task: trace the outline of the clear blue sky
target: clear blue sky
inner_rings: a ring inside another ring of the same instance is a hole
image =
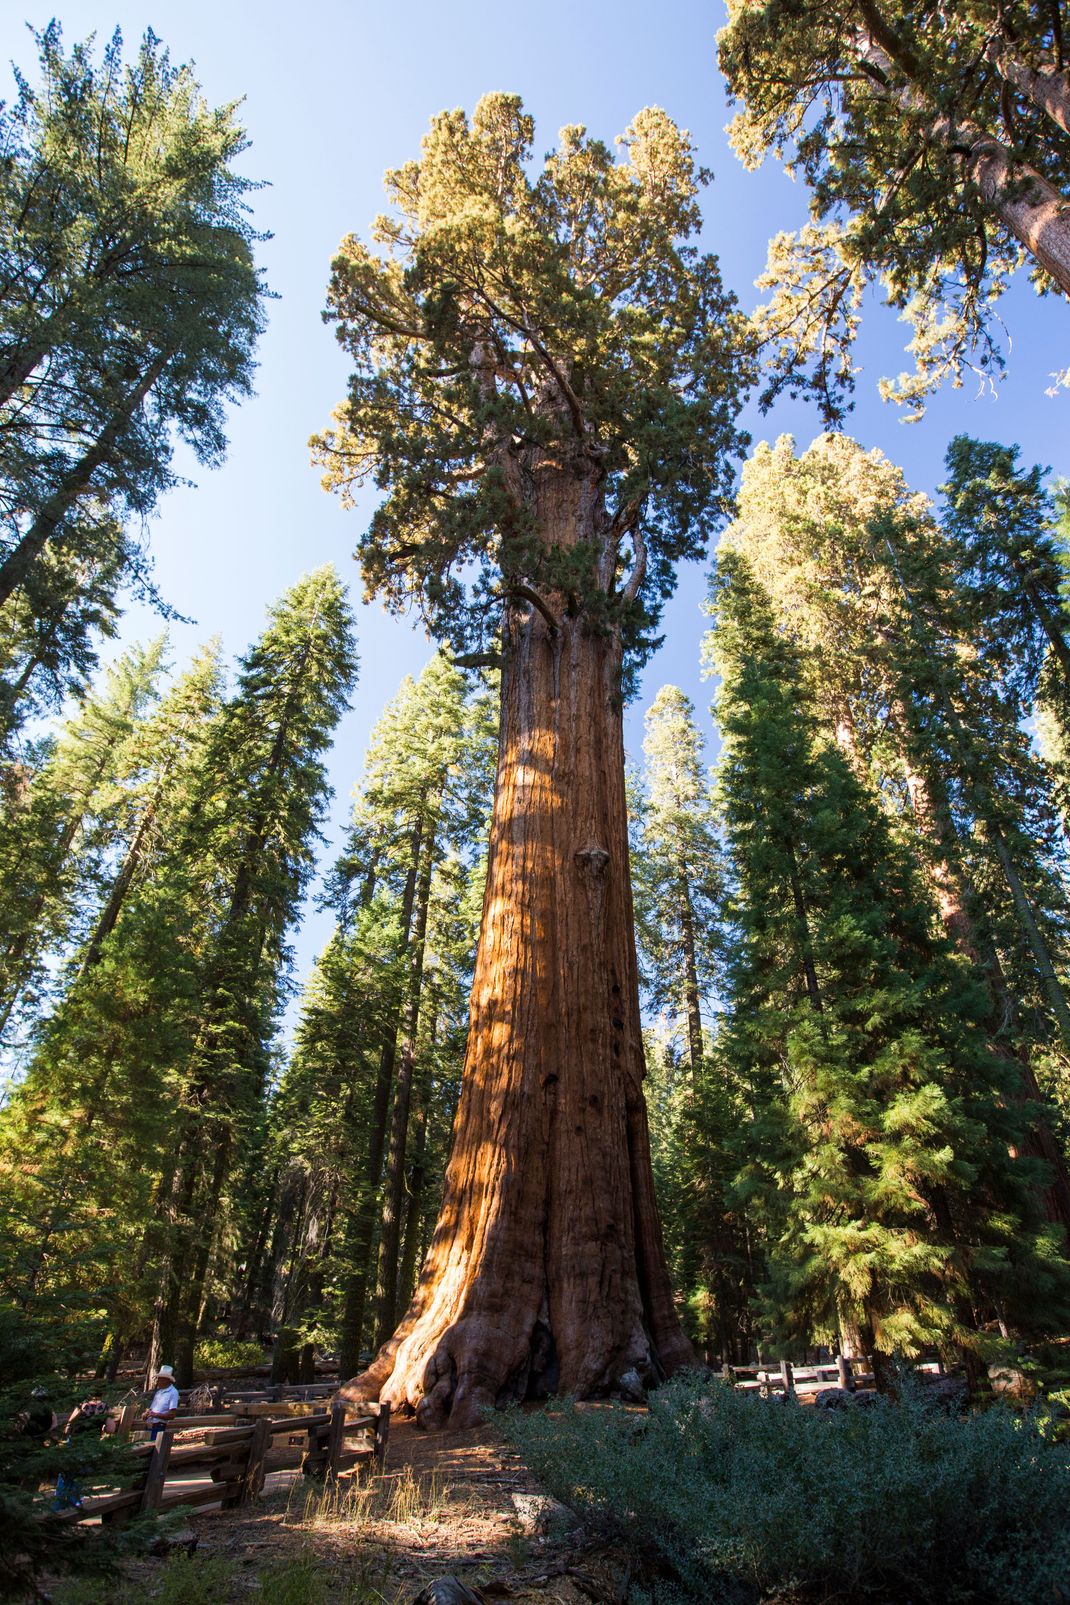
[[[190,0],[135,4],[71,0],[59,14],[68,41],[120,27],[131,47],[148,25],[169,45],[174,61],[193,60],[207,96],[216,103],[241,97],[251,144],[242,169],[272,186],[256,197],[256,223],[275,237],[261,248],[271,286],[279,294],[260,353],[257,396],[231,416],[229,460],[214,473],[188,467],[197,485],[171,493],[151,531],[161,592],[197,623],[174,629],[175,659],[182,663],[201,640],[218,631],[232,659],[258,634],[266,606],[303,571],[331,559],[360,594],[352,553],[363,513],[345,512],[320,490],[305,444],[344,392],[345,361],[320,317],[330,257],[344,232],[363,232],[382,204],[382,171],[415,155],[429,117],[447,106],[471,107],[488,90],[519,92],[537,121],[536,150],[550,148],[561,125],[578,122],[611,139],[642,105],[659,104],[690,131],[716,179],[705,200],[705,244],[720,253],[726,280],[749,307],[770,234],[804,221],[806,193],[771,164],[758,175],[743,172],[723,133],[728,116],[713,45],[724,8],[685,0],[649,4],[539,0],[522,7],[481,0],[327,3],[239,5]],[[915,488],[934,490],[948,439],[958,431],[1021,444],[1028,458],[1070,473],[1070,392],[1047,398],[1051,372],[1070,363],[1070,308],[1052,298],[1040,301],[1023,281],[1006,300],[1011,375],[995,399],[966,388],[941,395],[922,424],[907,427],[876,396],[877,378],[903,369],[904,329],[889,311],[872,306],[861,351],[864,367],[850,433],[903,463]],[[362,605],[358,610],[362,673],[353,708],[340,729],[331,767],[335,791],[328,859],[344,821],[370,727],[406,672],[418,671],[431,651],[419,628]],[[697,673],[705,572],[686,570],[666,618],[667,643],[648,668],[628,725],[629,749],[639,754],[642,715],[661,683],[682,685],[704,711],[709,696]],[[33,71],[33,45],[23,23],[44,26],[51,13],[8,0],[0,15],[0,59]],[[755,440],[791,431],[804,446],[820,428],[813,411],[789,403],[749,422]],[[308,918],[296,945],[302,971],[328,934],[322,915]],[[156,628],[143,610],[130,610],[127,639]],[[0,94],[11,91],[5,65]]]

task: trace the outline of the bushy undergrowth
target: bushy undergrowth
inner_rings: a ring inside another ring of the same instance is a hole
[[[96,1489],[124,1486],[138,1471],[128,1446],[93,1431],[67,1439],[63,1429],[73,1407],[91,1390],[72,1376],[81,1358],[76,1330],[70,1348],[64,1349],[55,1330],[42,1332],[10,1303],[0,1303],[0,1601],[39,1597],[38,1580],[42,1573],[86,1572],[95,1585],[145,1540],[143,1523],[107,1529],[47,1525],[39,1519],[49,1511],[60,1475],[86,1497]],[[37,1414],[39,1425],[34,1431],[28,1412]]]
[[[999,1407],[959,1420],[925,1407],[921,1392],[908,1391],[904,1400],[833,1412],[766,1400],[693,1375],[673,1380],[652,1397],[649,1416],[617,1407],[579,1411],[569,1405],[507,1416],[504,1428],[533,1471],[554,1494],[640,1552],[652,1571],[670,1579],[664,1598],[744,1603],[781,1591],[808,1601],[864,1601],[884,1605],[1051,1605],[1070,1598],[1070,1448],[1046,1440],[1034,1420]]]
[[[223,1338],[202,1340],[196,1344],[194,1352],[194,1367],[199,1370],[234,1369],[244,1366],[257,1366],[264,1363],[265,1353],[260,1344],[250,1341]]]

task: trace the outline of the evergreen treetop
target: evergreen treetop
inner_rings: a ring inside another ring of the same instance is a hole
[[[515,95],[484,96],[470,120],[458,110],[434,118],[420,158],[386,175],[392,211],[374,224],[375,252],[351,235],[334,260],[326,315],[354,363],[347,399],[314,446],[328,486],[348,497],[368,477],[385,493],[358,548],[367,589],[397,611],[416,601],[434,633],[469,651],[491,643],[503,602],[556,602],[622,629],[628,648],[641,650],[681,558],[699,556],[732,484],[729,460],[742,443],[735,421],[748,371],[744,325],[721,281],[716,259],[687,243],[699,227],[698,190],[706,175],[696,167],[690,140],[660,109],[642,110],[620,140],[622,159],[579,126],[567,127],[540,173],[529,171],[534,125]],[[552,531],[537,508],[542,487],[558,471],[590,484],[590,505],[561,509]]]

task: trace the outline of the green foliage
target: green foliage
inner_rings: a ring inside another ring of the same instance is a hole
[[[926,394],[948,377],[959,386],[968,367],[989,383],[1002,367],[994,305],[1014,271],[1027,260],[1041,291],[1070,284],[1070,259],[1029,249],[1020,216],[1012,226],[1012,209],[1057,204],[1070,179],[1066,140],[1025,84],[1033,67],[1050,71],[1058,93],[1066,90],[1058,4],[1022,3],[995,9],[984,0],[914,6],[894,3],[833,7],[805,0],[729,0],[728,23],[718,37],[719,59],[732,97],[743,104],[729,132],[743,163],[754,168],[770,153],[812,186],[811,222],[797,233],[775,236],[762,286],[774,292],[756,319],[772,370],[765,403],[782,391],[812,394],[829,422],[842,419],[855,378],[852,349],[866,287],[877,283],[914,329],[909,349],[916,371],[882,383],[882,392],[920,413]]]
[[[1047,1442],[1036,1422],[999,1407],[960,1420],[926,1407],[923,1392],[907,1389],[902,1400],[838,1412],[782,1405],[686,1375],[656,1391],[648,1417],[614,1406],[584,1413],[567,1406],[505,1418],[505,1431],[545,1486],[679,1587],[684,1600],[751,1602],[775,1594],[812,1601],[869,1599],[939,1605],[951,1599],[983,1605],[1045,1605],[1061,1596],[1070,1562],[1070,1449]]]
[[[231,1163],[248,1164],[261,1141],[270,1048],[288,957],[286,934],[307,884],[327,789],[323,757],[356,669],[348,608],[338,577],[328,568],[299,582],[273,610],[262,639],[246,656],[234,696],[224,701],[217,652],[206,651],[146,718],[103,702],[82,740],[83,719],[57,757],[91,796],[73,822],[94,841],[93,810],[109,824],[108,850],[94,860],[102,884],[94,913],[87,907],[62,1002],[39,1028],[27,1074],[0,1120],[5,1230],[0,1285],[44,1320],[82,1320],[124,1335],[141,1328],[174,1265],[173,1300],[207,1275],[205,1249],[226,1243],[231,1221],[222,1201]],[[169,1309],[171,1358],[181,1312]],[[41,941],[43,904],[31,933]]]
[[[359,1350],[376,1232],[383,1205],[384,1168],[403,1167],[407,1216],[399,1267],[382,1273],[398,1280],[397,1300],[407,1300],[426,1245],[429,1218],[433,1220],[464,1050],[468,997],[482,893],[481,849],[485,834],[496,747],[496,690],[468,687],[459,671],[439,654],[415,681],[407,678],[373,731],[346,849],[331,875],[329,897],[340,921],[306,986],[294,1049],[271,1109],[271,1151],[278,1225],[273,1246],[272,1324],[293,1344],[330,1341],[341,1325],[344,1353]],[[392,1157],[384,1149],[398,1058],[407,1060],[411,1120]]]
[[[985,996],[936,931],[925,891],[881,809],[834,743],[818,732],[797,650],[777,632],[768,598],[738,554],[726,553],[719,566],[714,661],[723,678],[716,706],[724,738],[720,774],[734,891],[728,915],[732,946],[720,1056],[727,1077],[754,1113],[742,1136],[745,1186],[764,1218],[769,1269],[768,1316],[779,1341],[826,1339],[854,1325],[873,1354],[988,1349],[977,1313],[996,1305],[1023,1326],[1057,1320],[1069,1293],[1056,1230],[1042,1226],[1036,1197],[1037,1169],[1007,1156],[1023,1142],[1013,1068],[988,1050]]]
[[[93,1531],[77,1527],[50,1528],[40,1520],[50,1508],[59,1475],[76,1480],[83,1494],[129,1484],[137,1469],[126,1444],[100,1435],[99,1426],[66,1436],[65,1429],[72,1409],[89,1395],[90,1387],[73,1379],[74,1368],[84,1361],[77,1330],[41,1330],[37,1323],[6,1301],[0,1301],[0,1600],[38,1598],[41,1572],[88,1574],[97,1589],[126,1553],[137,1547],[143,1536],[140,1524],[127,1530]]]
[[[620,140],[622,160],[580,126],[567,127],[539,174],[528,172],[535,127],[517,97],[494,93],[481,99],[470,120],[459,109],[434,118],[419,159],[386,175],[392,210],[373,225],[378,254],[349,236],[333,262],[327,314],[355,367],[334,427],[313,441],[327,484],[349,498],[354,485],[372,476],[385,495],[359,547],[367,591],[399,611],[416,602],[436,635],[470,651],[492,646],[504,603],[525,608],[541,592],[622,637],[641,657],[680,558],[699,556],[731,487],[730,458],[742,442],[734,423],[748,374],[744,327],[713,258],[687,243],[701,224],[696,195],[706,175],[696,169],[690,140],[659,109],[642,110]],[[540,463],[562,472],[562,499],[544,506]],[[584,483],[592,498],[572,521],[564,510]]]
[[[97,60],[92,39],[66,51],[56,22],[36,34],[39,82],[16,73],[17,92],[0,114],[0,410],[3,420],[0,473],[6,488],[0,515],[3,595],[24,584],[36,609],[47,615],[61,598],[38,559],[49,541],[99,566],[98,524],[150,513],[160,493],[176,480],[169,464],[176,434],[206,463],[218,462],[224,450],[224,403],[250,390],[253,349],[261,327],[264,289],[253,261],[246,198],[253,185],[231,171],[246,142],[232,105],[214,109],[205,104],[190,67],[174,67],[157,37],[147,32],[133,61],[125,64],[118,32]],[[145,573],[139,543],[123,535],[119,567],[125,577]]]
[[[194,1348],[194,1365],[198,1370],[231,1369],[261,1365],[266,1357],[260,1343],[227,1338],[201,1338]]]

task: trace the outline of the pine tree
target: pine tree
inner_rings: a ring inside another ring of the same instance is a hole
[[[355,1369],[360,1352],[369,1282],[376,1294],[378,1330],[385,1327],[396,1309],[407,1135],[421,1016],[428,924],[439,875],[449,849],[462,854],[484,838],[497,710],[496,690],[468,701],[463,677],[439,654],[416,682],[407,681],[375,730],[354,815],[349,850],[337,874],[344,895],[366,898],[373,884],[392,895],[396,910],[399,960],[403,982],[380,1045],[380,1061],[360,1203],[349,1220],[347,1288],[341,1335],[341,1370]],[[377,1264],[369,1263],[378,1220]]]
[[[711,991],[716,942],[716,914],[720,890],[719,853],[708,781],[702,762],[702,742],[690,700],[675,686],[665,686],[659,691],[645,717],[643,794],[633,859],[639,944],[652,1004],[669,1011],[671,1026],[684,1025],[690,1071],[696,1072],[704,1056],[703,1011]]]
[[[474,941],[471,891],[486,830],[497,698],[493,691],[469,694],[459,673],[439,655],[416,681],[407,680],[373,732],[348,845],[330,880],[329,895],[341,921],[306,991],[296,1050],[271,1109],[275,1155],[273,1326],[279,1329],[276,1371],[293,1369],[298,1342],[305,1371],[311,1363],[311,1339],[338,1329],[343,1368],[357,1365],[364,1337],[369,1293],[376,1293],[376,1325],[384,1322],[383,1307],[408,1298],[424,1240],[424,1219],[435,1192],[429,1161],[441,1148],[459,1073]]]
[[[56,1008],[39,1026],[27,1073],[0,1123],[0,1159],[7,1205],[4,1289],[41,1320],[52,1307],[69,1316],[78,1308],[100,1310],[102,1287],[111,1331],[127,1335],[144,1325],[149,1309],[138,1252],[173,1131],[169,1113],[177,1090],[174,1069],[191,1050],[196,1028],[198,959],[208,932],[198,862],[173,850],[184,829],[221,693],[218,653],[213,647],[200,655],[149,716],[145,716],[125,735],[122,783],[113,786],[113,842],[101,900],[90,918],[82,920],[86,936],[62,969],[70,979]]]
[[[175,68],[150,30],[131,65],[124,65],[118,32],[96,62],[91,40],[65,53],[56,22],[36,34],[40,83],[17,74],[17,93],[0,117],[0,473],[6,491],[0,529],[0,605],[8,606],[21,588],[40,606],[46,585],[41,563],[49,549],[93,565],[100,509],[115,519],[144,517],[173,478],[170,462],[176,434],[207,464],[220,460],[224,449],[224,401],[248,393],[265,292],[251,255],[255,236],[247,220],[245,198],[253,186],[230,168],[246,144],[232,104],[214,110],[204,103],[190,67]],[[121,538],[121,566],[126,577],[142,572],[139,543],[126,535]]]
[[[982,978],[993,1000],[996,1050],[1019,1060],[1023,1094],[1037,1106],[1033,1143],[1052,1169],[1054,1217],[1070,1229],[1070,1194],[1064,1161],[1032,1065],[1037,1041],[1063,1034],[1065,1005],[1057,961],[1065,946],[1065,893],[1048,779],[1023,730],[1029,681],[1017,655],[1009,658],[979,620],[994,604],[976,583],[953,509],[940,528],[926,499],[910,495],[899,469],[843,437],[825,436],[797,458],[789,437],[757,450],[745,470],[737,520],[725,541],[746,556],[773,600],[779,625],[803,650],[802,664],[823,722],[855,769],[899,817],[921,855],[946,933]]]
[[[640,112],[622,141],[622,160],[574,126],[536,178],[527,169],[534,127],[515,96],[487,95],[469,120],[459,111],[434,118],[420,158],[388,176],[393,212],[375,226],[382,257],[349,238],[334,262],[328,313],[354,363],[348,398],[316,448],[330,484],[344,493],[373,471],[386,494],[359,549],[367,588],[398,609],[415,601],[433,631],[465,654],[502,653],[502,714],[495,812],[466,1068],[439,1226],[412,1307],[355,1391],[416,1407],[424,1425],[473,1422],[488,1402],[545,1388],[552,1371],[566,1390],[584,1394],[610,1389],[633,1366],[649,1377],[687,1361],[657,1230],[641,1087],[643,1059],[629,881],[620,704],[682,557],[701,552],[729,485],[740,393],[747,376],[741,325],[712,257],[694,252],[699,176],[689,142],[661,111]]]
[[[747,1186],[765,1214],[769,1319],[781,1342],[857,1327],[875,1362],[879,1385],[890,1386],[886,1357],[935,1347],[962,1355],[975,1381],[986,1349],[985,1312],[998,1311],[1011,1326],[1030,1328],[1057,1318],[1069,1291],[1056,1232],[1036,1218],[1034,1161],[1009,1156],[1021,1141],[1020,1117],[1007,1064],[987,1048],[986,996],[935,930],[924,891],[883,815],[834,741],[819,734],[798,653],[780,633],[768,600],[738,554],[724,555],[716,598],[715,661],[723,677],[717,708],[724,737],[721,782],[735,888],[725,1064],[753,1108]]]
[[[234,1161],[258,1116],[268,1076],[267,1053],[286,956],[285,937],[307,883],[315,837],[327,794],[323,757],[356,675],[351,619],[344,591],[332,567],[307,575],[272,609],[265,632],[243,660],[236,692],[218,722],[205,770],[205,785],[194,806],[183,852],[207,854],[211,878],[206,888],[216,919],[200,968],[197,1035],[181,1072],[174,1151],[164,1176],[156,1237],[163,1263],[153,1348],[162,1345],[175,1356],[176,1374],[189,1379],[195,1338],[224,1189]]]
[[[4,1030],[10,1037],[20,1026],[19,1012],[32,1014],[45,955],[62,951],[75,925],[79,906],[89,901],[101,861],[119,836],[124,783],[132,758],[132,737],[156,698],[166,641],[162,636],[147,647],[132,647],[105,673],[104,682],[66,722],[32,778],[24,776],[20,763],[10,777],[7,804],[0,815],[0,882],[4,887],[4,926],[0,942],[0,1003]]]

